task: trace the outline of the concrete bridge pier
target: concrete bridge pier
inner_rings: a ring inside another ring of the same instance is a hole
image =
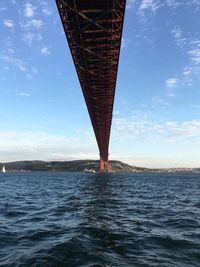
[[[109,171],[109,167],[108,156],[106,160],[101,157],[101,154],[100,157],[100,161],[99,172],[108,172]]]

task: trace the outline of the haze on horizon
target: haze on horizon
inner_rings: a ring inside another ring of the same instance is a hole
[[[200,1],[192,0],[129,0],[127,3],[115,100],[110,145],[110,159],[120,160],[136,166],[153,167],[200,167],[200,161],[200,63]],[[0,31],[1,35],[0,52],[0,67],[1,71],[0,84],[1,95],[0,102],[0,162],[23,160],[62,160],[85,159],[98,159],[98,149],[78,80],[54,0],[50,1],[44,0],[0,0]]]

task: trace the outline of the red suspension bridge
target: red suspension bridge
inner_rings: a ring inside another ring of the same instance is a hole
[[[109,168],[108,161],[109,152],[108,154],[112,117],[115,91],[119,58],[123,24],[126,0],[56,0],[57,5],[73,59],[85,100],[98,145],[100,156],[100,171],[108,171]]]

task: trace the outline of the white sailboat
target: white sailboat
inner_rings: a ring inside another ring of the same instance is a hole
[[[3,164],[2,171],[4,174],[6,171],[5,166]]]
[[[89,169],[85,168],[84,171],[86,173],[94,173],[97,172],[93,169]]]

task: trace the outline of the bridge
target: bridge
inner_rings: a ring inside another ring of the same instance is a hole
[[[120,51],[123,24],[126,0],[56,0],[56,2],[71,53],[78,76],[89,114],[99,149],[100,159],[100,171],[109,171],[108,159],[109,155],[109,145],[112,117],[115,91]]]

